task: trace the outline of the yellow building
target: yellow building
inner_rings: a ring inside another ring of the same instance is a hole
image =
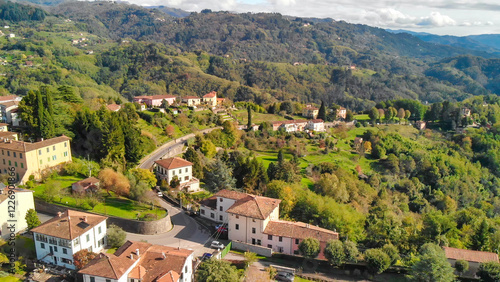
[[[217,106],[217,92],[213,91],[203,96],[203,102],[210,106],[214,107]]]
[[[70,145],[70,137],[62,136],[53,138],[33,143],[6,139],[0,140],[0,159],[0,173],[6,173],[10,170],[15,172],[15,176],[20,183],[24,183],[28,180],[30,175],[34,175],[35,179],[39,179],[44,170],[52,168],[72,160]]]

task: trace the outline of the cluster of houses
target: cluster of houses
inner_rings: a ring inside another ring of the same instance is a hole
[[[225,101],[225,98],[217,98],[217,92],[213,91],[208,93],[201,97],[193,96],[186,96],[179,99],[189,107],[195,107],[201,105],[206,105],[213,108],[214,107],[222,105]],[[145,104],[149,108],[162,106],[164,100],[170,106],[178,101],[178,97],[171,95],[154,95],[152,96],[137,96],[133,98],[133,102],[141,104]]]
[[[297,132],[310,131],[321,132],[325,131],[325,122],[321,119],[313,119],[311,120],[293,120],[279,121],[275,121],[271,122],[272,127],[273,131],[283,130],[286,132]]]

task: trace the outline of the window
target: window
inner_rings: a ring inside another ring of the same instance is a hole
[[[205,214],[205,210],[203,208],[202,210],[201,208],[200,213],[204,215]]]
[[[16,161],[15,163],[15,167],[19,166],[18,165]]]
[[[255,234],[256,232],[256,228],[252,228],[252,234]]]
[[[4,166],[6,163],[4,158],[3,161]]]
[[[257,245],[261,245],[261,240],[259,238],[257,241]]]
[[[179,174],[182,174],[182,169],[179,169]]]
[[[23,163],[20,164],[22,169],[23,167],[24,169],[24,164]]]
[[[273,240],[273,236],[272,235],[268,235],[268,240]]]
[[[50,150],[47,146],[46,151],[47,149],[47,153],[51,151]]]
[[[40,164],[44,163],[42,162],[44,161],[40,160]]]
[[[235,229],[238,230],[239,230],[239,224],[235,224]]]
[[[272,245],[270,244],[268,244],[267,247],[271,249],[272,249]]]
[[[50,157],[47,157],[47,162],[50,162]]]
[[[4,155],[4,150],[2,150],[2,155]]]
[[[42,153],[40,149],[39,151],[39,155],[43,154]]]
[[[90,234],[87,234],[86,237],[86,242],[89,242],[90,240]]]
[[[19,154],[21,159],[23,158],[23,154],[21,153]]]
[[[188,267],[186,265],[185,268],[184,272],[188,272]]]
[[[45,244],[44,243],[40,243],[42,244],[40,245],[42,249],[45,249]]]
[[[66,248],[62,248],[62,250],[63,254],[67,254],[67,249]]]
[[[215,217],[214,213],[211,213],[211,218],[215,218]]]
[[[219,201],[222,202],[223,202],[223,198],[219,198]]]
[[[16,152],[13,152],[13,157],[17,157],[16,154]]]
[[[176,176],[175,175],[175,170],[172,170],[172,175]]]
[[[10,156],[10,151],[7,151],[7,155]]]
[[[56,160],[57,156],[56,158],[56,155],[53,155],[52,158],[52,160]]]
[[[188,173],[188,168],[185,168],[185,173]]]
[[[293,254],[294,253],[296,255],[300,254],[299,253],[299,250],[294,250]]]
[[[252,219],[252,222],[256,222],[256,220],[254,219]]]
[[[64,152],[63,154],[65,158],[66,157],[68,156],[68,152]]]
[[[67,143],[65,141],[64,143],[64,147],[67,147]]]
[[[223,207],[221,205],[219,208],[220,211],[223,211]]]
[[[297,244],[299,244],[299,239],[295,239],[295,244],[299,245]]]
[[[234,216],[237,218],[235,219],[239,219],[239,215]]]
[[[54,152],[56,150],[56,146],[54,144],[53,149]]]
[[[221,221],[223,221],[223,216],[221,214],[219,217],[220,222]]]
[[[58,250],[57,246],[54,246],[54,251],[57,252],[58,252]]]
[[[11,166],[11,161],[9,159],[9,166]]]
[[[187,176],[185,176],[184,180],[187,181],[189,180],[189,177]]]
[[[111,282],[111,280],[109,279],[104,280],[107,282]]]
[[[90,277],[90,282],[95,282],[95,277]]]
[[[74,245],[76,246],[79,245],[79,238],[76,238],[74,241]]]
[[[282,242],[282,237],[280,235],[279,240],[279,242]]]
[[[100,225],[98,228],[98,234],[101,234],[102,230],[102,228]]]
[[[68,264],[72,264],[72,261],[68,259],[64,258],[61,258],[62,263]]]
[[[284,249],[283,251],[283,247],[278,247],[278,252],[283,253]]]

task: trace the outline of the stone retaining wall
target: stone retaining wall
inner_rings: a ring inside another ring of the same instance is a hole
[[[239,241],[234,240],[230,242],[232,243],[231,248],[232,249],[234,249],[242,251],[248,251],[253,252],[259,255],[261,255],[267,257],[271,257],[272,255],[272,249],[263,246],[255,245],[250,244]]]
[[[164,218],[158,220],[152,221],[143,221],[120,218],[118,217],[107,215],[108,218],[107,223],[108,226],[113,224],[122,228],[124,231],[134,233],[148,235],[158,234],[167,232],[172,229],[172,225],[170,215],[167,214]],[[71,208],[45,202],[39,199],[35,199],[35,207],[36,211],[49,214],[57,215],[58,212],[63,212],[68,209],[76,210],[99,215],[103,215],[87,211]]]

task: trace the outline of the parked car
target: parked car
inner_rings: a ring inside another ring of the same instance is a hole
[[[212,241],[211,246],[213,248],[219,249],[223,249],[224,248],[224,244],[223,244],[218,241]]]
[[[157,194],[158,197],[163,197],[163,193],[160,191],[158,191]]]
[[[202,261],[208,260],[208,259],[212,258],[212,254],[208,253],[204,253],[201,258]]]
[[[294,280],[294,274],[293,274],[289,272],[279,271],[275,277],[276,280],[280,281],[293,282]]]
[[[216,231],[221,232],[227,232],[228,230],[226,226],[224,225],[226,224],[220,224],[216,226],[215,229]]]

